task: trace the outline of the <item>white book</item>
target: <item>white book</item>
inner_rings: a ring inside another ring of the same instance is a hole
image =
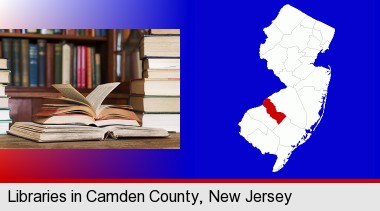
[[[64,44],[62,47],[62,83],[65,84],[70,84],[71,72],[71,46],[68,44]]]

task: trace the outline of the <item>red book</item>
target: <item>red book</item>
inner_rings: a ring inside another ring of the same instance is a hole
[[[46,57],[47,55],[46,64],[46,83],[47,87],[52,87],[52,85],[55,81],[54,70],[54,55],[55,51],[54,47],[54,43],[47,43],[47,48]]]
[[[77,60],[76,58],[77,64],[76,72],[77,78],[77,88],[81,88],[81,68],[82,70],[81,63],[81,46],[77,46],[76,51],[77,49],[76,57],[77,55]]]
[[[92,88],[92,62],[91,53],[91,49],[90,47],[86,47],[86,65],[87,69],[86,67],[87,84],[87,88],[90,89]]]
[[[82,84],[81,82],[82,87],[80,88],[86,88],[86,76],[87,68],[86,61],[87,55],[87,51],[85,46],[81,46],[81,55],[82,53],[81,60],[81,64],[82,68],[81,73]]]

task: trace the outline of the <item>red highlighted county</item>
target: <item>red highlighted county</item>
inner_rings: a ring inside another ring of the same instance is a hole
[[[263,101],[263,106],[265,107],[267,112],[270,116],[272,118],[279,124],[281,123],[286,116],[284,113],[280,112],[277,111],[275,105],[271,102],[272,101],[268,98]]]

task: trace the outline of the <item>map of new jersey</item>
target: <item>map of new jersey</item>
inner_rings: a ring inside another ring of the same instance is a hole
[[[273,172],[276,172],[283,168],[288,161],[293,151],[308,140],[316,129],[322,118],[324,113],[331,75],[331,66],[327,68],[313,65],[319,53],[324,53],[328,48],[334,36],[335,29],[323,23],[312,18],[295,8],[289,5],[285,5],[280,11],[278,15],[264,31],[267,36],[265,43],[260,46],[260,58],[267,60],[267,66],[287,87],[279,91],[264,99],[262,105],[248,110],[239,124],[241,129],[240,134],[250,143],[264,154],[272,154],[278,156],[273,167]]]

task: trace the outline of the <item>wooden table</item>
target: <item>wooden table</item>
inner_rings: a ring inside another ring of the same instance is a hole
[[[0,135],[0,149],[180,149],[180,133],[171,133],[171,136],[166,138],[134,138],[113,140],[97,141],[66,142],[44,143],[39,143],[14,136],[10,135]]]

